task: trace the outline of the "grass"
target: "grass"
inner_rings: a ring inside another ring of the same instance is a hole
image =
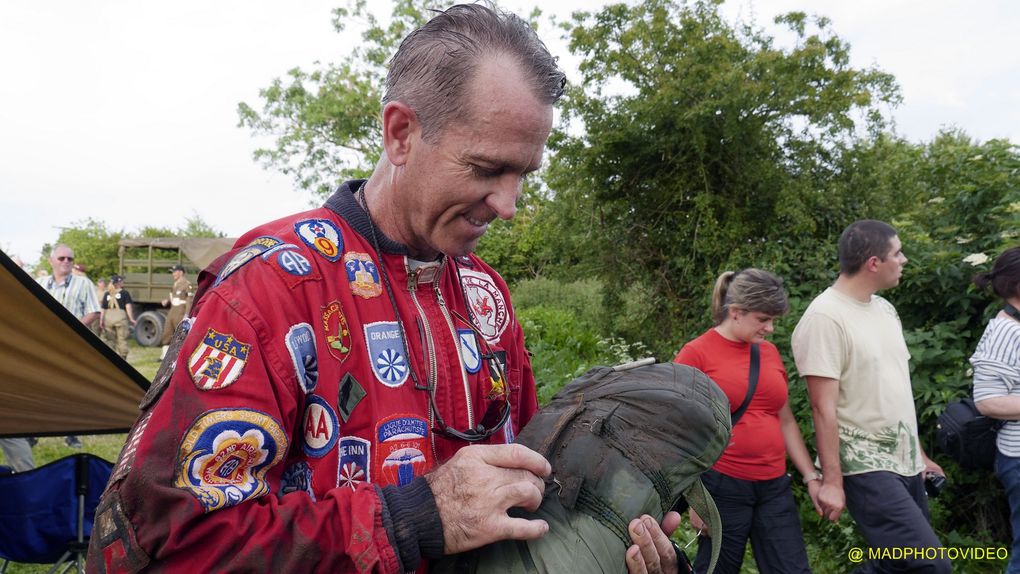
[[[102,435],[79,436],[84,446],[80,449],[72,449],[65,444],[63,437],[40,437],[32,450],[37,467],[61,458],[82,452],[90,453],[115,463],[126,438],[126,434]],[[159,365],[160,347],[144,348],[131,341],[128,360],[147,380],[152,380]],[[11,574],[43,574],[49,571],[52,565],[11,563],[7,571]],[[0,464],[4,463],[4,456],[0,451]]]

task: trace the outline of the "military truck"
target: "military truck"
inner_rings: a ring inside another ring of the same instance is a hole
[[[143,346],[155,346],[159,344],[168,309],[161,306],[161,302],[169,298],[174,279],[168,269],[177,264],[184,266],[186,278],[196,287],[198,272],[231,248],[236,238],[143,238],[138,239],[124,239],[119,242],[119,275],[124,276],[124,287],[132,296],[137,323],[134,331],[137,342]]]

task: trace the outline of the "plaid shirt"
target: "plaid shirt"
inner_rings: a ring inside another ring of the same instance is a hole
[[[90,313],[98,313],[100,309],[95,294],[96,288],[90,279],[78,276],[70,274],[63,282],[57,283],[53,276],[41,277],[38,281],[54,298],[79,319]]]

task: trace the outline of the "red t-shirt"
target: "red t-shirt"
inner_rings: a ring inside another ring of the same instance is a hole
[[[766,480],[778,478],[786,472],[786,450],[780,426],[779,411],[788,401],[787,375],[783,362],[775,345],[767,341],[760,344],[760,367],[758,385],[746,411],[733,429],[730,443],[713,468],[726,475],[745,480]],[[725,392],[733,412],[742,404],[747,393],[750,362],[750,343],[728,341],[713,328],[683,346],[673,362],[695,367],[704,372]]]

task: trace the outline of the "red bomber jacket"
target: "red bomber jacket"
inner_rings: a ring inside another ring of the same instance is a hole
[[[422,264],[408,259],[405,248],[377,232],[352,193],[362,182],[347,182],[321,208],[270,222],[240,237],[230,257],[175,334],[171,350],[155,378],[97,510],[87,565],[88,572],[400,572],[424,567],[423,559],[441,556],[444,541],[434,499],[422,475],[469,443],[437,434],[437,413],[451,429],[493,428],[508,408],[511,420],[484,442],[508,443],[537,410],[534,377],[505,282],[475,255]]]

